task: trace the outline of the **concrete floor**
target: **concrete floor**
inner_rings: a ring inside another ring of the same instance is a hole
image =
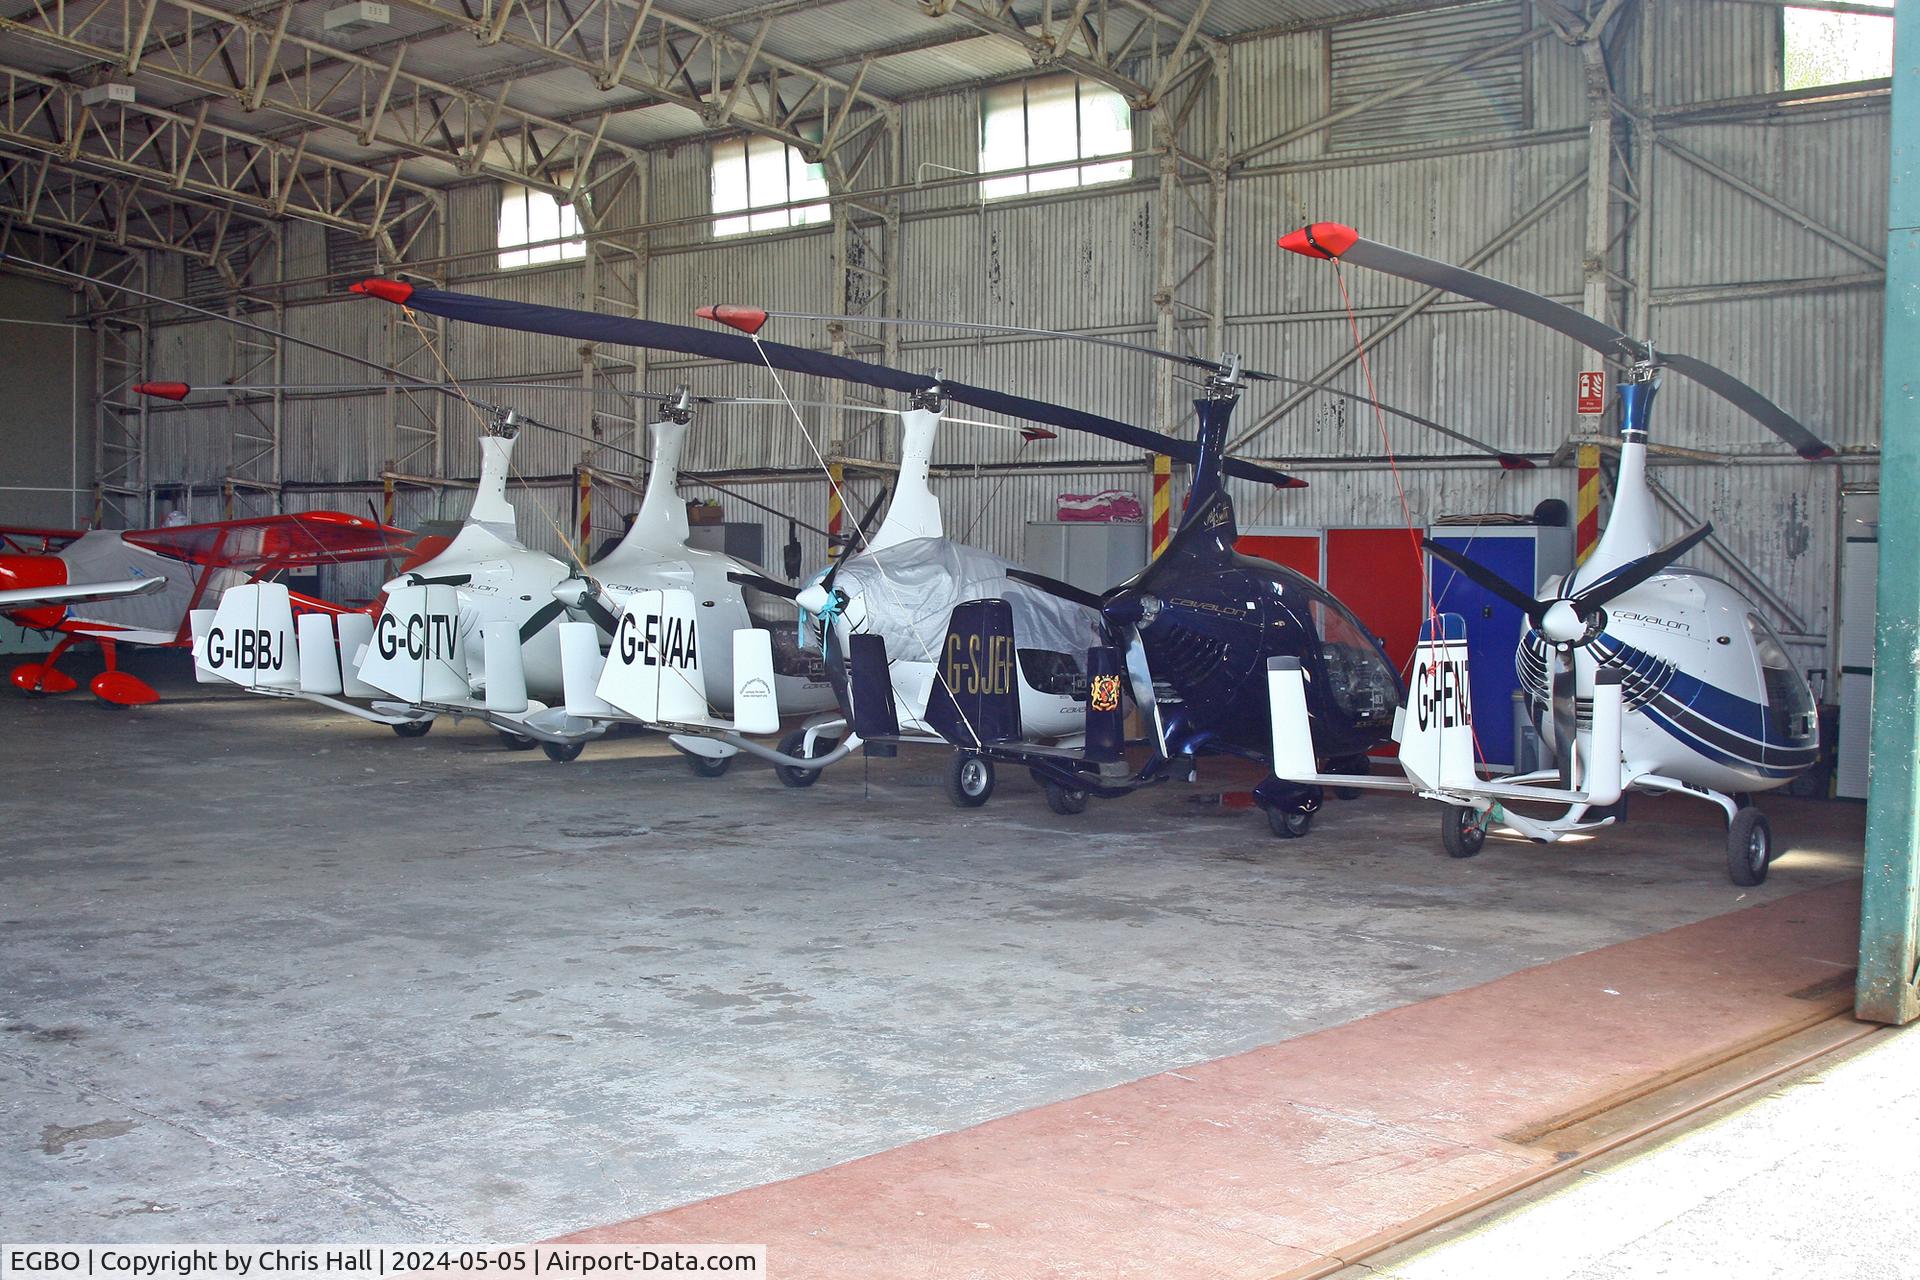
[[[1177,785],[1065,819],[1051,814],[1026,778],[1007,776],[985,810],[950,808],[931,752],[842,766],[809,791],[787,791],[759,766],[701,781],[653,737],[604,741],[571,766],[499,749],[490,729],[442,726],[416,743],[316,709],[173,684],[160,706],[116,713],[81,697],[35,702],[0,696],[0,763],[10,796],[0,846],[0,1238],[28,1240],[515,1241],[540,1238],[783,1177],[1168,1068],[1246,1049],[1858,873],[1859,807],[1782,801],[1770,806],[1786,855],[1765,887],[1739,891],[1723,878],[1718,825],[1697,806],[1638,805],[1631,834],[1545,849],[1496,838],[1470,863],[1440,853],[1437,810],[1385,798],[1329,806],[1306,841],[1275,841],[1257,814],[1192,803]]]

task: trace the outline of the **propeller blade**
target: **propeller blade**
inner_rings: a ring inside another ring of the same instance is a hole
[[[589,579],[587,590],[583,592],[577,607],[584,613],[599,627],[611,635],[618,629],[618,619],[614,612],[608,609],[601,596],[598,584]]]
[[[1546,605],[1507,581],[1498,574],[1461,553],[1427,538],[1423,538],[1423,544],[1430,554],[1456,570],[1480,586],[1523,612],[1534,625],[1538,626]]]
[[[565,612],[566,606],[557,599],[552,600],[537,611],[522,624],[519,634],[521,644],[527,643],[549,624]]]
[[[1555,749],[1561,790],[1570,790],[1572,786],[1574,761],[1577,744],[1577,680],[1572,653],[1556,651],[1552,688],[1552,711],[1555,740]]]
[[[794,346],[667,323],[480,296],[375,278],[350,286],[351,291],[446,318],[521,331],[697,355],[748,366],[770,365],[778,369],[909,393],[939,388],[947,400],[1034,422],[1075,430],[1190,463],[1197,461],[1198,444],[1075,409]],[[1227,474],[1289,488],[1303,487],[1306,483],[1266,466],[1231,458],[1226,464]]]
[[[1021,569],[1008,569],[1007,578],[1022,582],[1066,601],[1097,610],[1101,609],[1105,601],[1103,596],[1077,587],[1060,580]]]
[[[1638,586],[1668,567],[1708,537],[1712,531],[1712,525],[1707,523],[1676,539],[1648,555],[1629,562],[1579,591],[1570,598],[1570,603],[1584,617],[1594,609]]]
[[[1338,259],[1486,303],[1536,322],[1605,355],[1633,362],[1651,359],[1656,366],[1669,368],[1709,389],[1757,420],[1810,461],[1834,455],[1834,450],[1779,406],[1737,378],[1694,357],[1655,351],[1651,346],[1598,319],[1530,291],[1478,273],[1364,239],[1351,228],[1335,223],[1314,223],[1279,238],[1280,246],[1303,256]]]
[[[883,487],[868,506],[856,523],[855,530],[863,549],[870,543],[870,529],[877,513],[892,494],[893,486],[889,485]]]
[[[741,586],[749,587],[791,601],[795,599],[799,591],[799,587],[758,574],[743,572],[729,572],[727,576],[729,581]]]

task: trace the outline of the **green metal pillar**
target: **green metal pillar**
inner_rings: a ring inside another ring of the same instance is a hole
[[[1888,261],[1886,282],[1881,459],[1881,502],[1870,790],[1856,1011],[1862,1019],[1903,1025],[1920,1016],[1920,993],[1913,980],[1920,955],[1920,826],[1916,825],[1920,765],[1920,507],[1911,497],[1920,490],[1920,0],[1897,0],[1893,82]]]

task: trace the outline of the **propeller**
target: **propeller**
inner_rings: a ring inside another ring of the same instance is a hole
[[[1554,651],[1549,694],[1561,788],[1571,790],[1577,732],[1577,677],[1573,654],[1599,634],[1604,618],[1601,607],[1664,571],[1706,538],[1713,528],[1705,523],[1652,552],[1617,567],[1590,584],[1549,600],[1540,600],[1458,550],[1424,538],[1428,552],[1486,590],[1523,612],[1532,627]]]
[[[1606,322],[1504,281],[1365,239],[1354,229],[1339,223],[1312,223],[1279,238],[1280,247],[1307,257],[1345,261],[1479,301],[1530,319],[1606,355],[1638,365],[1669,368],[1711,390],[1760,422],[1809,461],[1830,457],[1836,452],[1791,415],[1750,386],[1722,370],[1688,355],[1656,351],[1650,343],[1634,338]]]

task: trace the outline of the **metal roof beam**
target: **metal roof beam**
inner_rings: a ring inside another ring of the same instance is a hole
[[[97,111],[80,102],[81,88],[37,73],[0,65],[0,143],[54,157],[62,167],[97,170],[147,181],[159,189],[202,196],[266,219],[293,217],[383,241],[396,258],[422,225],[438,216],[442,197],[434,189],[398,181],[397,175],[312,154],[303,143],[289,144],[210,122],[206,103],[192,116],[136,103]],[[419,197],[401,206],[390,199],[397,186]]]
[[[197,0],[102,0],[81,6],[58,0],[35,0],[21,17],[0,17],[0,34],[12,34],[134,74],[180,86],[250,109],[264,110],[344,135],[359,146],[390,147],[397,155],[446,163],[469,175],[488,174],[565,196],[569,187],[557,178],[592,159],[593,134],[476,92],[405,70],[406,43],[393,43],[389,60],[344,50],[285,30],[283,7],[237,15]],[[602,142],[599,150],[638,161],[633,149]]]
[[[160,192],[139,181],[92,176],[64,168],[52,154],[22,155],[0,150],[0,216],[23,226],[56,234],[87,236],[128,251],[146,249],[178,253],[212,265],[230,222],[237,217],[265,228],[272,224],[226,207],[184,197],[174,192]]]
[[[438,19],[448,27],[469,31],[484,44],[503,43],[538,55],[547,63],[580,71],[603,91],[624,88],[696,112],[709,127],[732,127],[786,142],[818,161],[822,149],[810,126],[860,107],[896,119],[897,103],[852,83],[768,51],[764,45],[774,14],[758,17],[752,38],[741,40],[724,29],[677,15],[648,0],[483,0],[473,9],[461,0],[391,0],[398,7]],[[696,65],[707,71],[704,88],[693,78]]]

